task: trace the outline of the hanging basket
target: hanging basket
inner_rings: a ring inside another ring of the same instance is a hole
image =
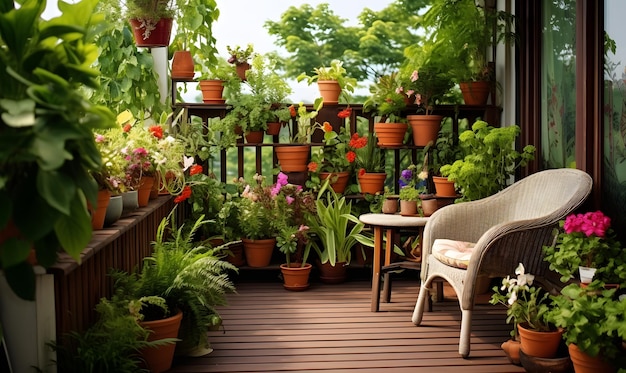
[[[136,45],[139,47],[167,47],[169,44],[173,22],[173,18],[163,18],[155,23],[149,20],[132,18],[129,21],[131,25]]]

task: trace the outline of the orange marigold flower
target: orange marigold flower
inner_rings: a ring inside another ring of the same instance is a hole
[[[203,171],[203,169],[201,165],[193,165],[190,169],[190,176],[196,175],[197,174],[201,174]]]
[[[346,154],[346,159],[347,159],[349,163],[353,163],[356,159],[356,153],[353,151],[348,151]]]
[[[161,126],[155,125],[149,127],[149,132],[154,136],[159,139],[162,139],[163,137],[163,129]]]
[[[294,105],[290,105],[289,108],[290,113],[291,117],[295,117],[297,114],[296,109]]]
[[[307,167],[309,172],[316,172],[318,168],[318,163],[316,162],[310,162]]]
[[[338,117],[344,119],[350,117],[352,110],[352,108],[351,107],[347,107],[338,113]]]
[[[131,126],[130,124],[127,124],[123,127],[123,131],[127,133],[131,130]]]
[[[367,171],[363,168],[361,168],[358,173],[358,176],[363,176],[366,172]]]
[[[191,187],[187,185],[187,186],[184,187],[180,195],[177,196],[174,200],[175,203],[179,203],[184,201],[190,197],[192,193]]]
[[[323,131],[326,132],[332,132],[333,130],[332,126],[331,125],[328,121],[324,121],[326,122],[323,122]]]

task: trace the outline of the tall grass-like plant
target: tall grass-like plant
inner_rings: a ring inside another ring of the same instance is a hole
[[[327,188],[327,184],[319,191],[316,203],[316,215],[309,219],[308,224],[311,233],[313,233],[319,238],[319,242],[314,239],[309,241],[307,249],[312,247],[318,255],[322,263],[330,262],[332,266],[339,262],[344,262],[349,263],[351,259],[351,248],[358,242],[373,247],[373,241],[368,237],[362,234],[364,224],[351,214],[352,207],[350,202],[347,202],[344,196],[340,197],[332,189]]]

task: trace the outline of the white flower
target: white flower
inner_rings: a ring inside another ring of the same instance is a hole
[[[509,298],[507,302],[509,305],[513,305],[516,302],[517,298],[517,292],[515,291],[511,291],[510,294]]]
[[[185,171],[194,164],[195,160],[194,161],[194,157],[191,157],[183,156],[184,160],[183,161],[183,171]]]
[[[532,285],[532,284],[534,280],[534,275],[529,274],[525,274],[525,269],[522,263],[519,263],[518,267],[516,268],[515,272],[518,276],[517,278],[517,282],[519,286]]]

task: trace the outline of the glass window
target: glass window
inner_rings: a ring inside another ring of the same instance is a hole
[[[574,165],[575,133],[575,106],[576,98],[575,75],[576,71],[575,48],[575,0],[554,0],[543,2],[543,10],[544,18],[542,24],[542,100],[542,152],[543,168],[550,168],[569,167]]]
[[[602,208],[613,220],[612,227],[624,226],[626,222],[624,211],[626,211],[626,85],[626,35],[623,31],[623,15],[626,10],[626,2],[619,0],[605,0],[605,51],[604,74],[603,131],[603,178],[602,187],[603,191]],[[620,238],[624,241],[626,234],[619,229]]]

